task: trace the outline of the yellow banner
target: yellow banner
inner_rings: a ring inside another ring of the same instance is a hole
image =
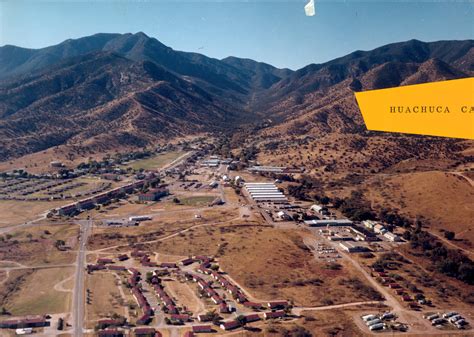
[[[437,136],[457,138],[474,139],[474,78],[463,79],[435,82],[424,84],[404,86],[393,88],[360,92],[355,93],[356,98],[367,128],[371,130]]]

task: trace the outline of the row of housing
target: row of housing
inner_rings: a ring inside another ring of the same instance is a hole
[[[79,213],[83,211],[91,209],[95,207],[100,204],[104,204],[109,202],[114,199],[121,197],[127,194],[132,194],[135,190],[143,188],[147,182],[152,182],[157,178],[153,177],[146,179],[137,181],[115,188],[111,190],[94,196],[86,199],[81,200],[71,204],[63,206],[57,209],[58,214],[62,216],[71,216]],[[159,192],[162,193],[167,193],[167,189],[164,189]],[[145,194],[144,200],[148,198],[148,194]],[[159,191],[155,191],[157,195]]]

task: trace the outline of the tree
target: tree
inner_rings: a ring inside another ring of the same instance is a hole
[[[65,244],[65,241],[63,240],[56,240],[55,245],[55,246],[57,249],[61,249]]]
[[[146,281],[150,283],[153,277],[153,272],[149,271],[146,273]]]
[[[451,231],[445,231],[444,233],[444,237],[449,240],[453,240],[455,237],[455,233]]]
[[[236,319],[237,323],[238,321],[239,323],[242,327],[246,325],[247,321],[246,323],[246,319],[244,315],[239,315]]]
[[[327,196],[323,196],[325,197],[320,198],[320,202],[322,205],[326,205],[330,203],[331,201],[331,199]]]

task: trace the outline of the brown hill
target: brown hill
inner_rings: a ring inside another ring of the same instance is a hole
[[[0,159],[11,158],[61,145],[106,149],[116,146],[144,146],[160,140],[194,133],[231,131],[243,124],[257,124],[261,121],[271,119],[275,125],[261,134],[284,140],[290,138],[309,139],[322,145],[326,139],[337,140],[347,139],[348,145],[343,147],[348,151],[359,143],[375,144],[372,158],[378,158],[370,167],[381,168],[385,159],[377,157],[377,153],[388,154],[385,147],[392,147],[405,154],[395,160],[412,155],[412,151],[404,147],[412,146],[414,141],[407,141],[405,136],[382,135],[384,146],[374,141],[373,134],[367,133],[353,96],[353,91],[379,88],[470,76],[473,72],[474,41],[445,41],[426,43],[414,40],[388,45],[367,52],[358,51],[324,64],[310,65],[295,72],[251,60],[232,57],[221,60],[213,59],[199,54],[176,51],[142,33],[132,34],[99,34],[75,40],[68,40],[58,45],[36,50],[8,46],[0,47]],[[452,141],[435,141],[449,149]],[[356,162],[366,166],[367,157]]]

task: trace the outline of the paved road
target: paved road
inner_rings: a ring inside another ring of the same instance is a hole
[[[83,337],[84,307],[84,296],[85,292],[84,285],[85,263],[86,262],[87,242],[90,232],[92,224],[92,220],[83,220],[78,223],[81,225],[81,230],[79,246],[79,250],[77,256],[75,283],[73,297],[73,326],[74,336],[79,337]]]

